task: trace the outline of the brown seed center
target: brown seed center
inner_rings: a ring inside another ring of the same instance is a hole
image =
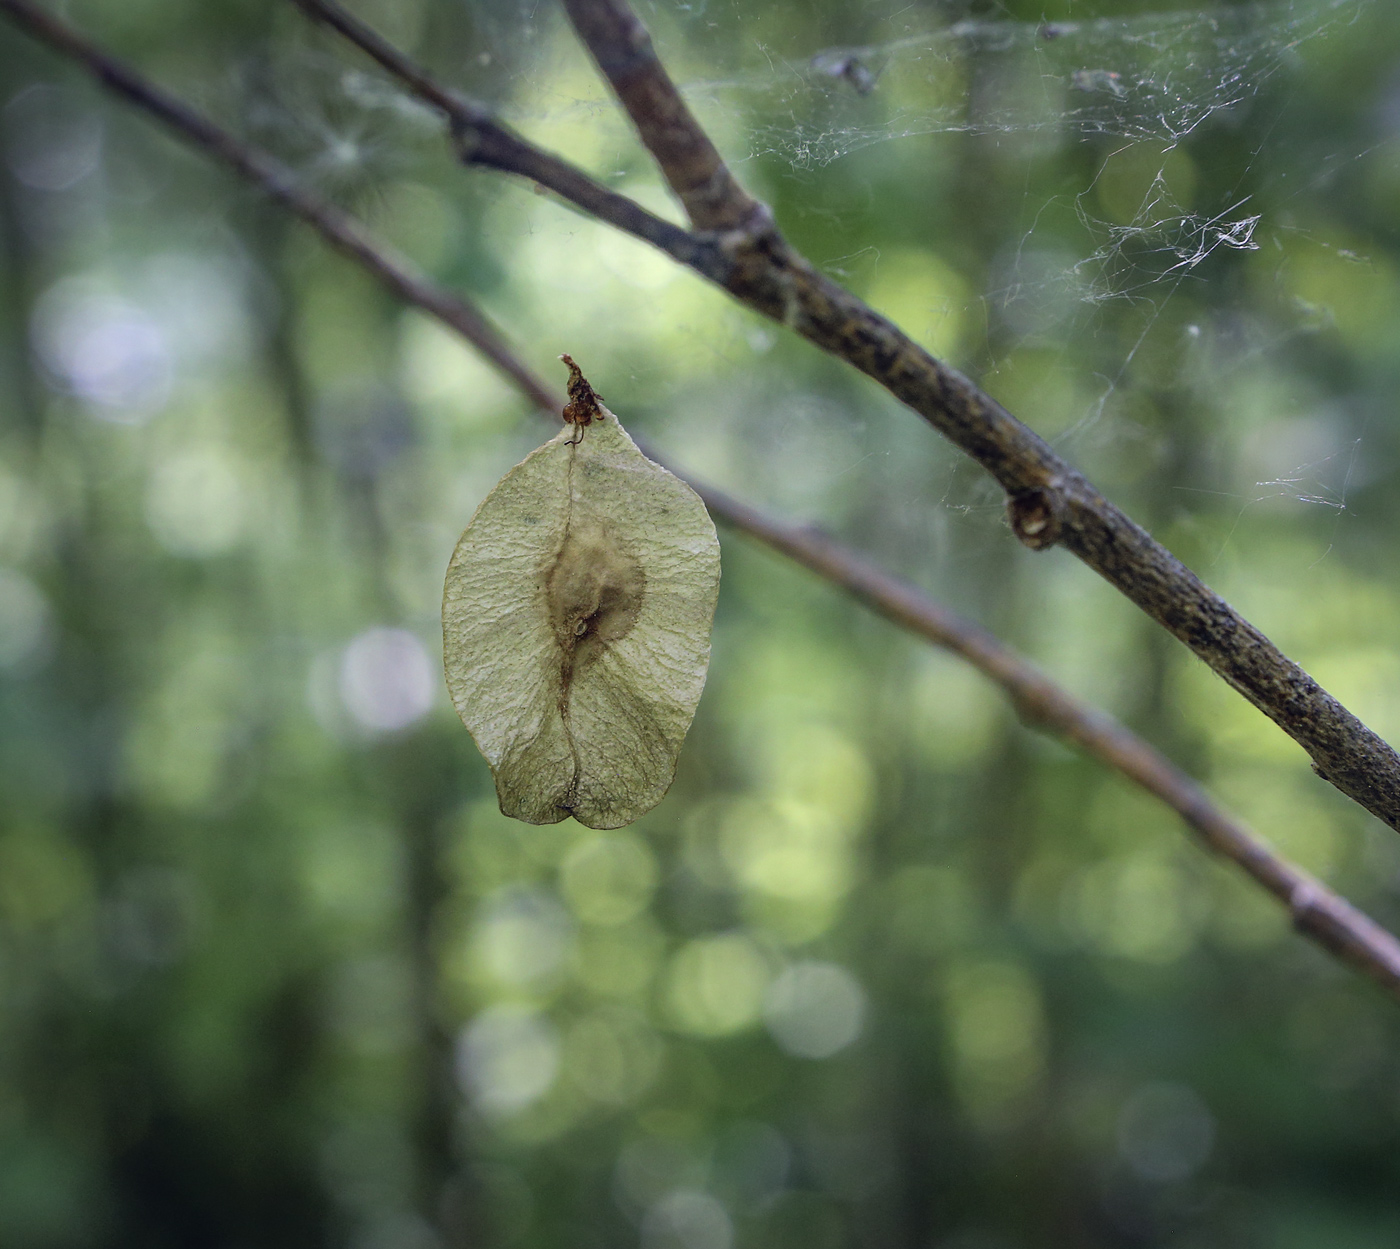
[[[629,634],[637,621],[645,594],[645,575],[639,563],[618,547],[616,541],[600,524],[573,524],[546,582],[551,623],[561,649],[561,670],[565,691],[575,675],[596,660],[609,646]]]

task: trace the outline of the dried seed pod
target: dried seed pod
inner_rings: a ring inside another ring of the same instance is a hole
[[[481,505],[458,543],[447,572],[443,611],[445,670],[454,705],[492,768],[503,813],[533,824],[555,823],[570,815],[591,828],[609,829],[630,823],[661,801],[673,778],[678,754],[704,685],[719,576],[719,550],[714,527],[701,501],[686,484],[644,456],[565,356],[571,368],[569,427],[510,470]]]

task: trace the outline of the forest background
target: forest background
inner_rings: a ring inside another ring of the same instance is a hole
[[[669,798],[631,829],[530,828],[499,816],[488,770],[450,708],[438,670],[440,580],[455,538],[496,478],[551,431],[525,397],[437,323],[403,305],[273,204],[9,26],[0,26],[0,1047],[0,1244],[19,1246],[790,1246],[1378,1248],[1400,1240],[1400,1021],[1394,1001],[1292,931],[1284,908],[1189,840],[1176,816],[1095,761],[1028,728],[983,677],[723,526],[724,569],[710,680]],[[1400,13],[1367,0],[1251,5],[722,3],[638,4],[663,57],[736,174],[812,261],[987,388],[1386,738],[1400,737],[1395,393],[1400,347]],[[1400,839],[1312,774],[1304,752],[1104,582],[1063,552],[1029,552],[1009,532],[1000,488],[884,391],[650,250],[515,180],[454,164],[439,119],[353,49],[272,0],[71,0],[64,17],[351,211],[436,280],[480,303],[532,369],[557,387],[569,351],[627,425],[674,464],[781,518],[818,525],[986,626],[1166,753],[1276,847],[1394,929],[1400,922]],[[524,133],[667,217],[678,211],[560,10],[525,0],[362,0],[359,16]]]

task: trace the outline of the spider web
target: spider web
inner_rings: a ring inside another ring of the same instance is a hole
[[[866,148],[924,135],[958,133],[1022,137],[1030,153],[1093,138],[1173,148],[1211,124],[1232,125],[1275,78],[1301,67],[1303,48],[1358,20],[1370,0],[1285,0],[1206,13],[1194,10],[1084,21],[965,20],[884,43],[826,48],[803,60],[772,59],[768,73],[687,84],[687,95],[716,117],[740,110],[749,122],[750,159],[777,158],[796,171],[825,167]],[[1244,197],[1209,212],[1192,212],[1177,202],[1165,176],[1157,176],[1129,221],[1108,221],[1094,214],[1087,192],[1075,198],[1075,212],[1094,245],[1061,274],[1089,304],[1134,294],[1160,282],[1180,279],[1219,250],[1254,250],[1261,217]]]
[[[1010,343],[1034,346],[1066,341],[1069,335],[1094,337],[1128,304],[1142,326],[1135,339],[1113,338],[1097,371],[1098,387],[1054,441],[1077,444],[1071,455],[1104,450],[1135,436],[1108,415],[1126,375],[1174,298],[1218,254],[1256,250],[1296,227],[1266,215],[1247,192],[1199,209],[1180,203],[1167,170],[1173,151],[1217,128],[1267,130],[1255,110],[1271,86],[1286,90],[1312,50],[1357,21],[1370,7],[1369,0],[1282,0],[1203,13],[1198,9],[1079,21],[958,20],[936,29],[905,33],[884,42],[828,47],[806,56],[779,56],[766,48],[767,70],[688,83],[686,93],[707,118],[740,114],[746,119],[750,161],[781,162],[796,173],[820,170],[875,146],[941,133],[990,136],[1034,159],[1074,143],[1093,142],[1108,158],[1135,149],[1162,163],[1132,210],[1109,215],[1095,195],[1095,180],[1051,201],[1026,200],[1027,225],[982,292],[983,313],[1010,331]],[[1244,506],[1270,496],[1339,514],[1347,509],[1345,484],[1322,481],[1355,456],[1325,455],[1313,470],[1231,483]],[[1307,327],[1255,323],[1248,357],[1211,352],[1209,375],[1217,383],[1286,345]],[[960,506],[953,487],[944,502],[965,511],[998,510],[995,490],[975,488]],[[1221,318],[1187,327],[1192,338],[1239,334]],[[1078,223],[1080,245],[1068,245],[1063,209]]]
[[[1175,142],[1193,133],[1208,119],[1245,105],[1281,70],[1296,63],[1301,47],[1356,19],[1363,7],[1354,0],[1325,0],[1321,3],[1256,4],[1205,13],[1195,10],[1086,21],[1038,22],[967,20],[881,44],[824,48],[804,62],[774,60],[769,74],[687,84],[688,93],[727,108],[738,105],[753,119],[753,156],[776,155],[798,169],[826,165],[866,146],[929,133],[1042,133]]]

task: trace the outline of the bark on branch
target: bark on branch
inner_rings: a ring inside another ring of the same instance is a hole
[[[983,466],[1005,488],[1011,529],[1032,550],[1063,545],[1177,637],[1307,751],[1318,774],[1389,825],[1400,830],[1400,755],[1345,707],[1035,434],[962,374],[934,357],[886,319],[816,269],[787,243],[768,214],[734,179],[671,82],[640,22],[624,0],[563,0],[570,18],[690,215],[694,230],[685,230],[647,211],[510,131],[482,108],[437,87],[421,90],[426,77],[414,64],[332,0],[294,0],[303,10],[334,27],[449,118],[463,161],[523,176],[559,195],[586,213],[650,243],[761,312],[868,374]]]
[[[732,176],[716,148],[694,118],[657,57],[647,30],[627,5],[565,2],[565,7],[579,35],[632,118],[645,145],[651,151],[671,187],[681,201],[693,226],[698,230],[763,232],[771,226],[771,215],[763,204],[752,198]]]
[[[1028,722],[1073,743],[1177,811],[1205,848],[1233,862],[1286,908],[1299,931],[1360,970],[1400,1001],[1400,941],[1319,881],[1272,851],[1257,835],[1220,808],[1187,776],[1115,719],[1080,702],[982,628],[935,603],[916,588],[889,575],[827,536],[774,520],[723,493],[689,479],[716,518],[799,563],[850,594],[897,625],[963,657],[1001,687]],[[231,136],[62,23],[23,0],[0,0],[0,10],[56,51],[72,59],[124,97],[276,199],[408,303],[439,319],[480,350],[540,408],[557,419],[564,400],[517,358],[478,309],[395,260],[349,216],[293,183],[290,173],[271,158]]]

